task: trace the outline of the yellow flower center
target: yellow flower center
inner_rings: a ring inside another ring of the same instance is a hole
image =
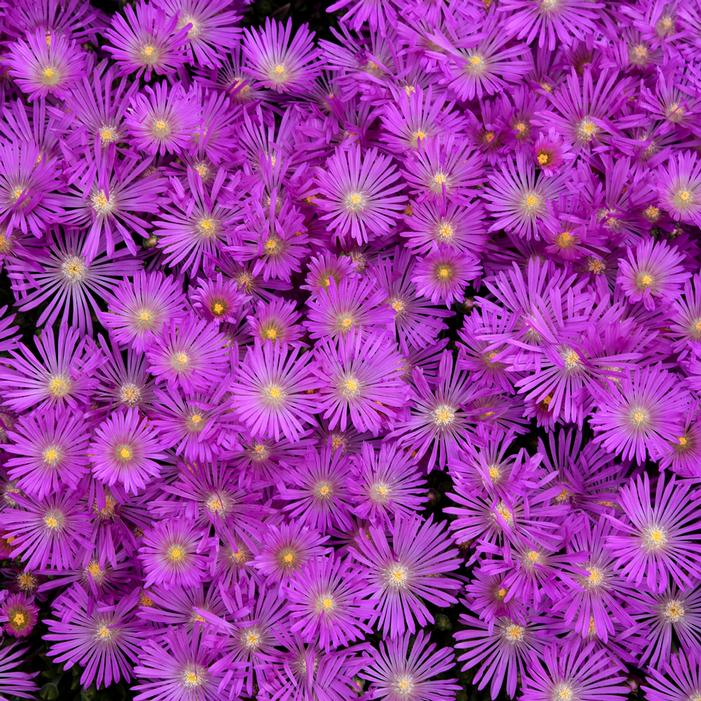
[[[323,594],[317,598],[316,607],[317,613],[327,613],[333,611],[336,607],[336,602],[331,594]]]
[[[224,301],[214,301],[211,305],[211,312],[213,315],[218,317],[224,315],[227,310],[227,306]]]
[[[56,531],[62,528],[65,522],[65,518],[62,512],[52,509],[47,512],[44,516],[43,521],[45,525],[49,530]]]
[[[251,628],[242,632],[241,639],[243,647],[249,650],[254,650],[260,647],[262,640],[262,636],[258,629],[254,628]]]
[[[112,196],[108,197],[106,193],[102,190],[97,190],[91,197],[91,204],[96,213],[101,216],[105,216],[111,214],[115,208],[115,202]]]
[[[393,298],[389,303],[391,307],[397,315],[403,313],[406,309],[406,304],[403,299],[397,298]]]
[[[689,189],[685,188],[681,188],[675,192],[673,196],[673,201],[676,208],[682,211],[688,210],[694,203],[694,193]]]
[[[471,55],[467,58],[466,69],[468,73],[474,76],[478,76],[482,74],[486,69],[486,63],[484,57],[481,55],[476,53]]]
[[[655,222],[659,218],[661,213],[659,208],[653,205],[649,205],[643,212],[643,216],[651,222]]]
[[[586,567],[588,573],[584,581],[584,585],[588,588],[597,588],[603,584],[605,577],[605,573],[600,567],[594,566]]]
[[[87,275],[87,268],[83,260],[77,256],[67,256],[64,260],[61,266],[62,273],[69,283],[78,283],[84,281]]]
[[[581,367],[581,358],[577,352],[570,348],[565,348],[561,350],[561,355],[564,363],[565,369],[571,371]]]
[[[507,525],[512,526],[514,522],[513,513],[502,500],[496,505],[495,510],[496,514],[500,516]]]
[[[20,611],[15,611],[10,617],[11,622],[15,628],[21,628],[27,624],[28,618],[24,612]]]
[[[269,78],[274,82],[280,84],[285,82],[288,78],[288,71],[285,65],[281,63],[277,63],[271,68],[268,73]]]
[[[200,687],[205,683],[205,676],[203,670],[194,667],[192,668],[186,668],[183,672],[182,676],[183,686],[188,689],[192,689]]]
[[[455,230],[453,226],[450,222],[444,220],[439,223],[436,230],[436,237],[439,241],[446,242],[452,241],[455,234]]]
[[[196,229],[198,234],[205,239],[211,239],[217,236],[219,228],[218,222],[214,217],[206,216],[199,219],[196,223]]]
[[[96,560],[92,560],[86,568],[86,573],[94,579],[100,579],[104,573],[104,571]]]
[[[51,66],[47,66],[41,70],[41,81],[44,85],[49,86],[53,86],[57,85],[60,81],[61,77],[60,72],[57,67]]]
[[[337,319],[337,325],[338,329],[344,332],[349,330],[353,327],[354,323],[353,317],[349,314],[340,314]]]
[[[448,404],[440,404],[434,408],[432,413],[433,423],[440,428],[444,428],[454,424],[456,417],[456,409]]]
[[[575,244],[576,240],[575,236],[569,231],[564,231],[557,235],[555,239],[555,243],[559,248],[564,249],[568,249],[572,248]]]
[[[668,536],[665,530],[658,525],[652,524],[643,529],[641,536],[644,549],[651,553],[663,551],[668,542]]]
[[[633,427],[637,429],[644,429],[649,425],[650,419],[650,414],[644,407],[634,407],[630,412],[630,421]]]
[[[120,462],[127,462],[132,460],[134,456],[133,450],[131,446],[127,444],[122,444],[117,446],[115,450],[115,454],[117,458]]]
[[[606,270],[605,265],[603,261],[599,259],[593,258],[589,258],[587,261],[587,270],[592,273],[597,275],[602,273]]]
[[[415,687],[415,683],[412,677],[406,673],[397,677],[392,685],[396,695],[402,698],[410,699],[413,695]]]
[[[107,641],[112,639],[112,632],[108,626],[104,624],[100,624],[97,628],[95,634],[97,639],[103,641]]]
[[[351,212],[358,212],[363,210],[366,205],[366,199],[363,193],[356,191],[347,194],[344,201],[346,209]]]
[[[98,135],[102,144],[104,145],[116,142],[119,136],[117,130],[114,126],[107,125],[103,125],[98,131]]]
[[[153,120],[151,126],[151,133],[154,138],[161,140],[163,140],[170,136],[172,129],[171,125],[167,119],[161,117]]]
[[[199,432],[204,428],[205,422],[203,415],[195,411],[189,415],[186,421],[186,425],[188,430],[195,433]]]
[[[359,395],[361,386],[359,380],[353,376],[348,376],[341,382],[341,394],[348,399],[356,397]]]
[[[184,546],[180,544],[173,544],[168,547],[166,554],[166,559],[172,564],[180,564],[185,560],[187,555],[186,550]]]
[[[599,128],[589,117],[584,117],[579,123],[576,129],[577,137],[582,141],[588,142],[594,139],[594,137],[598,134]]]
[[[126,383],[120,387],[120,401],[130,406],[136,405],[141,400],[141,389],[136,385],[132,383]]]
[[[682,602],[678,600],[670,600],[665,605],[663,609],[663,615],[670,623],[679,623],[685,616],[685,608]]]
[[[408,569],[399,563],[395,563],[388,567],[385,572],[385,578],[387,585],[393,588],[404,588],[407,586],[409,575]]]
[[[525,635],[525,629],[523,626],[513,623],[506,625],[503,632],[504,638],[509,642],[514,643],[523,642]]]
[[[564,682],[560,682],[554,686],[552,694],[552,701],[573,701],[574,697],[574,691],[572,687],[568,684]]]
[[[60,446],[56,444],[51,444],[44,449],[42,455],[43,462],[50,467],[56,467],[60,463],[62,456],[62,451]]]
[[[435,267],[435,275],[438,280],[443,281],[447,281],[451,280],[454,274],[453,266],[443,263],[445,264],[440,264]]]
[[[314,495],[321,500],[325,500],[332,496],[333,492],[333,488],[331,483],[327,481],[320,481],[314,488]]]
[[[62,398],[68,395],[72,388],[72,383],[69,377],[64,374],[59,374],[51,377],[48,383],[47,388],[50,395],[55,398]]]
[[[536,192],[532,191],[527,193],[523,196],[522,203],[522,207],[525,214],[532,216],[536,214],[541,210],[543,203],[543,198]]]
[[[282,549],[279,554],[278,557],[280,563],[283,568],[290,568],[294,566],[297,562],[297,555],[295,550],[290,547]]]
[[[139,55],[141,62],[147,65],[155,65],[159,60],[160,56],[160,52],[157,47],[150,43],[146,43],[140,48]]]
[[[272,383],[263,388],[263,396],[270,404],[279,405],[284,401],[286,394],[283,388],[277,384]]]
[[[375,482],[370,488],[369,494],[372,501],[383,504],[388,501],[391,493],[391,489],[390,485],[384,482]]]
[[[172,354],[170,359],[170,363],[173,370],[177,372],[182,372],[188,369],[190,365],[191,360],[189,356],[186,352],[182,351],[177,351]]]
[[[638,289],[642,291],[648,289],[652,287],[654,282],[654,278],[652,274],[648,272],[644,271],[640,271],[636,276],[636,285]]]

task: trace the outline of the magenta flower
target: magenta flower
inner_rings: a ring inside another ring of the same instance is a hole
[[[389,529],[390,538],[383,527],[374,526],[358,536],[353,553],[359,564],[367,569],[369,577],[368,588],[377,607],[374,618],[384,634],[393,638],[407,631],[414,634],[419,626],[423,626],[435,620],[423,601],[439,606],[446,606],[457,602],[453,594],[462,585],[450,575],[460,563],[457,551],[447,535],[444,524],[434,523],[431,518],[424,520],[417,516],[407,517],[398,515]]]
[[[366,658],[367,666],[361,670],[360,676],[370,682],[372,698],[393,701],[451,701],[460,688],[454,679],[432,678],[447,672],[453,668],[453,652],[448,648],[438,648],[422,630],[413,640],[407,633],[399,638],[384,642]]]
[[[36,414],[25,414],[7,434],[8,443],[2,447],[10,456],[6,463],[9,478],[16,482],[17,487],[31,497],[41,499],[62,489],[74,490],[85,476],[88,464],[86,454],[88,439],[85,422],[78,416],[64,415],[54,407]]]
[[[112,414],[95,429],[94,439],[89,449],[93,475],[101,482],[109,486],[119,484],[128,493],[135,494],[143,490],[146,484],[158,476],[161,470],[158,460],[164,461],[167,456],[162,450],[155,430],[148,422],[140,418],[134,408],[128,408]]]
[[[318,389],[320,383],[312,376],[311,357],[307,354],[300,355],[300,348],[288,349],[279,345],[264,344],[250,347],[240,368],[240,373],[232,385],[235,412],[254,435],[273,436],[276,441],[283,435],[291,441],[302,435],[303,425],[312,423],[317,403],[311,391]]]
[[[106,687],[122,679],[129,680],[132,676],[132,669],[138,658],[145,633],[135,617],[135,609],[138,603],[138,596],[136,590],[115,602],[94,602],[88,592],[79,585],[74,585],[61,600],[54,613],[59,620],[47,619],[49,631],[44,637],[49,643],[48,654],[67,669],[77,664],[84,668],[80,681],[82,685],[88,686],[95,682],[97,688]]]
[[[693,501],[694,495],[690,484],[672,477],[667,483],[661,475],[656,487],[654,502],[651,496],[649,476],[645,474],[630,481],[621,491],[619,498],[626,518],[609,516],[616,530],[607,538],[607,547],[616,559],[616,564],[629,582],[636,586],[644,584],[647,589],[655,593],[664,591],[670,578],[682,588],[697,580],[701,572],[701,544],[697,543],[701,526],[696,516]]]
[[[375,148],[363,153],[357,145],[346,149],[339,148],[327,162],[325,168],[319,168],[316,178],[318,192],[315,202],[323,212],[321,216],[341,242],[346,242],[349,238],[361,245],[372,238],[386,236],[397,221],[407,199],[401,192],[403,188],[397,171],[390,158],[379,154]]]
[[[65,95],[84,73],[87,68],[86,56],[68,36],[61,34],[47,33],[47,29],[39,29],[12,43],[7,61],[10,74],[15,79],[22,90],[29,95],[30,100],[45,98],[49,95],[61,97]]]
[[[293,36],[291,19],[284,25],[267,17],[262,29],[244,29],[243,48],[246,70],[263,85],[281,93],[302,93],[316,75],[318,50],[313,45],[313,35],[305,25],[301,26]]]
[[[641,464],[649,451],[654,454],[663,441],[671,440],[680,434],[682,416],[688,400],[687,394],[679,392],[673,374],[656,367],[652,366],[634,370],[609,387],[609,391],[601,395],[596,412],[591,418],[591,425],[595,432],[595,440],[601,443],[607,451],[618,454],[624,459],[634,459]]]

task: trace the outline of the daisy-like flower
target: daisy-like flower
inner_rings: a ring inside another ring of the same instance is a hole
[[[240,291],[235,281],[225,278],[221,273],[217,273],[212,279],[201,278],[197,287],[191,290],[193,308],[198,315],[218,325],[226,323],[232,323],[238,320],[243,312],[245,303],[247,299]]]
[[[385,237],[395,225],[406,201],[398,171],[388,156],[380,154],[374,148],[363,153],[358,145],[347,147],[338,147],[324,167],[319,169],[316,176],[317,193],[314,202],[322,211],[321,219],[328,222],[330,228],[341,242],[347,242],[349,238],[361,245],[372,238]]]
[[[426,489],[424,480],[420,476],[416,463],[412,457],[394,444],[382,441],[377,453],[370,442],[363,442],[360,455],[353,457],[354,473],[349,482],[349,488],[354,505],[353,510],[357,516],[372,523],[388,525],[398,513],[408,516],[413,512],[418,512],[426,498]]]
[[[619,626],[632,626],[633,622],[623,606],[631,591],[631,587],[623,578],[615,565],[615,558],[607,546],[613,526],[607,519],[601,519],[595,526],[586,521],[581,529],[573,534],[570,546],[571,560],[565,560],[561,566],[569,592],[562,597],[555,607],[563,610],[566,622],[573,623],[576,631],[584,638],[595,636],[605,643],[614,636]]]
[[[320,381],[318,411],[329,421],[329,428],[333,429],[339,426],[343,432],[350,422],[359,432],[369,431],[376,435],[385,424],[393,424],[396,413],[405,403],[408,396],[408,389],[402,377],[403,365],[400,355],[391,349],[390,341],[387,336],[354,333],[321,343],[316,348],[315,372]]]
[[[358,639],[362,639],[370,630],[366,623],[371,618],[373,607],[367,596],[367,585],[364,574],[348,560],[332,556],[328,558],[317,558],[291,577],[285,589],[289,602],[291,624],[290,632],[299,634],[306,643],[318,643],[324,651],[346,645]]]
[[[121,248],[110,253],[98,249],[92,259],[86,252],[88,248],[87,241],[75,232],[64,232],[52,231],[51,237],[37,246],[31,245],[8,266],[8,271],[18,292],[18,308],[22,311],[41,308],[41,313],[37,321],[38,325],[51,325],[59,319],[62,324],[70,324],[92,335],[92,314],[99,314],[98,300],[110,291],[114,282],[122,276],[134,274],[140,267],[140,262],[132,257],[126,248]]]
[[[55,159],[47,155],[43,156],[38,146],[18,141],[0,141],[0,229],[6,238],[15,232],[30,233],[37,238],[42,238],[47,227],[56,220],[56,210],[60,199],[51,192],[58,189],[58,184]]]
[[[229,201],[224,187],[228,176],[226,170],[219,169],[210,183],[205,183],[195,170],[189,168],[187,176],[187,188],[179,179],[170,179],[174,194],[172,202],[166,205],[160,218],[155,223],[155,234],[158,239],[158,246],[164,253],[166,263],[170,266],[181,266],[183,270],[192,275],[196,275],[208,257],[215,258],[224,239],[232,229],[237,216],[232,205]]]
[[[548,205],[562,192],[563,184],[559,178],[548,178],[537,174],[534,164],[528,160],[525,155],[519,152],[515,160],[509,159],[494,173],[484,193],[487,209],[492,215],[493,223],[489,228],[490,232],[502,229],[509,233],[527,239],[540,238],[538,228],[547,214]]]
[[[159,272],[146,272],[140,271],[130,279],[126,279],[111,290],[107,299],[108,311],[99,313],[100,322],[110,331],[110,337],[122,346],[130,346],[137,351],[142,351],[149,346],[171,320],[180,319],[184,316],[181,285],[177,278],[167,277]]]
[[[678,294],[672,302],[670,327],[668,333],[673,341],[673,348],[683,359],[691,350],[694,356],[701,356],[701,274],[697,273],[685,282],[682,295]]]
[[[683,268],[684,257],[676,247],[671,247],[664,241],[659,241],[649,238],[644,240],[635,247],[628,247],[627,260],[622,258],[619,264],[618,283],[631,302],[642,302],[647,310],[652,311],[659,305],[665,305],[678,299],[683,284],[690,275]]]
[[[96,383],[94,372],[103,359],[90,338],[83,336],[75,329],[61,326],[57,338],[51,328],[47,328],[39,335],[35,336],[36,355],[23,344],[17,344],[17,350],[10,350],[11,364],[0,366],[0,388],[4,393],[4,402],[14,410],[21,411],[37,405],[41,407],[68,405],[72,407],[86,403]]]
[[[522,615],[512,618],[501,616],[494,621],[486,621],[470,614],[461,614],[459,621],[463,627],[455,633],[456,649],[465,651],[458,654],[458,661],[463,663],[462,669],[466,671],[478,666],[473,681],[480,690],[490,684],[490,697],[497,700],[505,684],[507,696],[513,698],[516,691],[517,679],[521,678],[527,666],[530,653],[541,654],[547,637],[545,625],[539,621],[523,620]],[[508,591],[503,587],[499,586],[496,591],[497,598],[503,601]]]
[[[407,634],[395,639],[380,643],[380,647],[365,658],[366,665],[359,672],[360,677],[369,681],[372,697],[389,701],[451,701],[460,688],[455,679],[447,678],[434,679],[439,675],[443,675],[454,668],[454,654],[451,648],[438,648],[424,631],[420,631],[413,639]]]
[[[607,546],[616,560],[616,564],[628,581],[637,586],[643,584],[653,592],[665,591],[670,577],[681,589],[696,581],[701,574],[701,524],[698,519],[694,503],[698,496],[689,483],[672,477],[668,482],[661,474],[656,485],[654,502],[651,496],[649,476],[645,473],[628,482],[620,492],[619,501],[626,517],[615,518],[608,515],[616,530],[607,538]]]
[[[593,701],[604,698],[614,701],[626,699],[631,691],[626,683],[625,669],[619,661],[604,649],[595,649],[592,644],[584,645],[574,640],[564,646],[560,644],[554,644],[545,648],[541,657],[532,655],[523,680],[523,701]]]
[[[286,503],[284,508],[294,521],[326,533],[333,528],[343,531],[349,531],[353,525],[348,514],[349,501],[348,458],[340,451],[334,451],[324,446],[320,451],[309,451],[301,460],[288,463],[283,461],[283,466],[288,468],[286,473],[280,477],[279,498]]]
[[[365,331],[381,333],[392,328],[393,320],[392,310],[387,307],[384,293],[368,278],[346,277],[337,284],[331,279],[327,288],[321,290],[307,301],[307,317],[305,324],[314,340],[327,336],[338,337],[353,332]]]
[[[424,601],[437,606],[447,606],[457,602],[454,594],[462,585],[450,575],[461,565],[458,552],[446,532],[445,524],[435,523],[431,517],[426,520],[414,515],[408,517],[398,514],[386,533],[384,527],[371,526],[366,533],[360,533],[355,541],[354,556],[360,564],[367,569],[369,579],[368,587],[377,603],[377,608],[373,619],[385,635],[393,638],[407,631],[412,633],[434,620]]]
[[[8,476],[15,482],[17,487],[30,496],[39,499],[65,488],[72,490],[76,488],[87,472],[86,452],[88,435],[84,421],[78,415],[65,415],[53,407],[42,411],[23,415],[7,435],[8,444],[3,445],[3,450],[10,455],[6,462]]]
[[[509,37],[491,17],[476,38],[468,36],[461,37],[455,47],[447,37],[435,35],[430,39],[443,52],[435,54],[441,58],[441,65],[444,75],[443,81],[451,92],[460,100],[470,100],[497,93],[507,88],[508,84],[516,83],[531,67],[530,55],[522,43],[509,46]]]
[[[698,658],[698,653],[692,650],[687,653],[682,651],[671,656],[671,660],[659,667],[648,668],[648,671],[645,682],[642,686],[647,701],[686,701],[690,699],[694,699],[701,689],[701,662]]]
[[[457,251],[452,247],[444,244],[417,262],[412,279],[418,294],[430,300],[432,304],[441,303],[447,306],[462,299],[468,283],[476,278],[481,273],[481,267],[478,259],[470,253]]]
[[[263,343],[273,343],[288,344],[298,342],[302,336],[303,330],[298,323],[301,316],[294,301],[287,301],[283,299],[274,299],[269,303],[260,301],[256,306],[255,314],[247,317],[247,322],[251,330],[251,336]]]
[[[164,10],[168,17],[177,17],[177,29],[187,28],[187,40],[184,48],[189,52],[190,62],[197,65],[218,67],[224,62],[223,54],[237,45],[240,37],[240,29],[236,26],[239,20],[239,16],[228,0],[157,0],[156,5]]]
[[[694,152],[685,151],[672,156],[659,170],[658,191],[661,203],[674,219],[699,225],[701,221],[701,162]]]
[[[261,552],[255,557],[254,566],[263,576],[273,581],[283,582],[313,559],[328,555],[329,549],[322,547],[327,538],[316,531],[296,522],[283,523],[278,526],[271,523],[267,528]]]
[[[37,685],[33,678],[38,672],[31,673],[22,671],[18,668],[25,662],[23,658],[26,651],[11,644],[0,645],[0,693],[18,697],[30,699],[34,698],[38,689]]]
[[[176,627],[168,627],[162,636],[150,638],[142,646],[138,662],[134,669],[134,674],[139,682],[132,688],[136,692],[135,701],[219,701],[222,697],[219,690],[222,674],[214,669],[216,658],[216,650],[202,643],[202,633],[200,628],[195,628],[191,633]]]
[[[229,363],[226,338],[217,331],[216,327],[191,315],[172,321],[163,330],[160,335],[155,337],[146,352],[150,371],[161,382],[165,381],[170,388],[180,387],[187,393],[205,389],[223,377],[228,369]]]
[[[10,75],[15,79],[22,90],[29,95],[30,100],[51,96],[63,97],[87,70],[86,57],[79,47],[66,35],[49,33],[45,30],[37,30],[11,44],[9,53],[6,59]]]
[[[586,34],[592,33],[596,28],[596,20],[602,14],[603,4],[594,0],[539,0],[536,4],[523,0],[507,0],[499,6],[499,12],[508,13],[504,30],[531,44],[537,38],[539,47],[553,51],[558,43],[569,45]]]
[[[132,669],[139,656],[145,634],[135,615],[139,598],[136,590],[112,602],[95,602],[89,592],[79,585],[74,585],[61,598],[54,612],[58,620],[49,618],[45,620],[50,631],[43,638],[49,642],[48,654],[67,669],[77,664],[84,668],[79,681],[84,688],[94,683],[99,688],[109,686],[122,680],[131,680]]]
[[[165,460],[167,456],[161,449],[157,434],[153,427],[132,408],[119,410],[111,415],[96,428],[89,452],[93,475],[101,482],[110,486],[119,483],[127,493],[136,494],[144,489],[147,483],[159,475],[161,468],[157,460]]]
[[[114,14],[111,25],[103,32],[108,43],[104,48],[112,55],[122,74],[132,74],[143,75],[148,81],[152,74],[167,75],[173,72],[186,61],[184,49],[187,39],[188,27],[177,28],[178,17],[166,18],[165,13],[153,3],[139,2],[136,6],[128,5],[124,7],[123,14]]]
[[[635,631],[644,647],[637,655],[636,660],[642,668],[647,662],[652,668],[669,661],[673,648],[680,649],[687,654],[698,651],[701,646],[701,587],[697,586],[684,591],[673,586],[658,595],[645,590],[633,590],[629,602],[629,611],[636,624]]]
[[[0,607],[0,622],[4,622],[3,628],[5,633],[16,638],[20,638],[28,636],[34,628],[38,620],[38,608],[32,598],[23,593],[16,593],[14,594],[9,594]],[[0,686],[0,693],[3,691]]]
[[[193,109],[192,99],[180,83],[171,86],[165,81],[152,86],[148,86],[134,97],[125,121],[132,145],[140,150],[152,155],[179,154],[185,150],[193,138],[198,118],[197,110]]]
[[[464,407],[474,395],[465,374],[456,368],[449,354],[441,354],[438,376],[435,382],[429,382],[421,370],[417,369],[413,373],[414,393],[410,416],[399,424],[390,437],[397,438],[398,445],[414,452],[418,460],[428,453],[427,464],[428,471],[434,468],[443,469],[461,446],[467,445],[468,415]]]
[[[634,369],[615,383],[611,383],[607,392],[603,393],[597,403],[597,409],[589,421],[595,432],[595,440],[601,443],[606,450],[619,455],[624,459],[634,459],[639,463],[643,462],[647,454],[655,454],[664,441],[670,441],[680,435],[682,418],[688,403],[688,395],[680,391],[674,375],[655,366]]]
[[[246,70],[264,86],[282,94],[293,94],[305,92],[313,81],[317,73],[318,50],[314,46],[314,34],[303,24],[292,37],[292,20],[290,18],[285,25],[277,21],[266,17],[264,27],[255,29],[244,29],[243,50]]]
[[[159,522],[150,527],[144,534],[142,545],[139,550],[139,556],[144,568],[146,588],[155,584],[167,589],[196,585],[204,578],[207,561],[203,552],[206,546],[205,534],[195,528],[194,524],[184,519],[178,518]]]
[[[103,242],[108,255],[113,255],[116,241],[122,240],[134,256],[137,250],[133,234],[149,239],[151,224],[144,215],[159,213],[165,183],[158,171],[148,171],[152,164],[147,158],[136,161],[133,153],[121,159],[115,149],[105,149],[95,154],[94,161],[89,155],[85,169],[78,175],[66,194],[55,196],[61,208],[61,222],[89,228],[83,253],[88,259],[92,259],[99,251]]]
[[[234,409],[239,417],[254,435],[271,436],[277,441],[283,435],[290,440],[294,440],[302,434],[304,425],[312,423],[318,401],[312,393],[319,388],[319,380],[314,377],[310,354],[301,354],[301,348],[290,348],[276,344],[257,344],[249,348],[232,387],[234,398]]]
[[[64,494],[53,494],[40,501],[28,499],[19,495],[12,496],[15,502],[14,507],[0,512],[0,532],[6,538],[12,538],[11,556],[21,559],[28,570],[42,569],[57,570],[65,570],[74,566],[85,549],[92,547],[87,539],[90,529],[87,516],[78,501],[80,497],[74,492]]]
[[[538,113],[534,117],[534,123],[547,129],[552,127],[557,132],[568,138],[577,150],[589,149],[600,144],[606,144],[618,131],[617,117],[631,87],[628,81],[619,79],[618,71],[603,69],[595,79],[591,67],[586,66],[580,77],[573,67],[564,84],[546,93],[552,108]]]
[[[401,234],[407,241],[407,247],[420,254],[425,254],[435,250],[444,244],[462,252],[468,252],[474,255],[482,250],[486,241],[482,207],[476,203],[467,207],[451,201],[438,201],[428,200],[412,204],[412,213],[406,220],[408,229]]]

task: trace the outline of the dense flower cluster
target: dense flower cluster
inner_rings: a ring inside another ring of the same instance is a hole
[[[59,665],[78,668],[82,686],[128,684],[136,701],[350,701],[444,701],[465,697],[468,687],[530,701],[620,701],[638,687],[648,701],[698,701],[701,697],[701,112],[701,5],[673,0],[342,0],[328,8],[334,23],[328,40],[289,20],[248,27],[244,0],[137,0],[110,17],[81,0],[16,0],[0,3],[0,258],[9,301],[0,313],[0,627],[0,698],[34,696],[38,666],[26,655],[30,633]]]

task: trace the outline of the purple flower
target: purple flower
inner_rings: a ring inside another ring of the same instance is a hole
[[[438,675],[447,672],[453,668],[453,651],[447,648],[438,648],[422,630],[413,640],[407,633],[401,637],[381,643],[379,650],[373,650],[372,655],[366,657],[367,666],[361,670],[360,676],[370,682],[371,698],[392,701],[450,701],[460,688],[454,679],[432,679]]]
[[[458,566],[460,561],[456,550],[448,537],[443,524],[435,523],[431,518],[424,520],[417,516],[407,517],[398,514],[389,530],[390,539],[382,526],[374,526],[358,536],[353,555],[360,565],[367,568],[369,579],[368,588],[377,607],[374,617],[384,634],[394,638],[405,631],[416,632],[417,628],[433,622],[433,616],[423,602],[426,601],[436,606],[446,606],[457,602],[453,593],[460,588],[460,582],[450,575]]]
[[[346,149],[337,149],[324,168],[319,170],[316,179],[318,193],[315,200],[320,209],[324,212],[321,216],[342,243],[350,238],[361,244],[373,238],[386,236],[399,218],[399,212],[403,209],[406,198],[401,192],[402,184],[398,182],[399,175],[390,158],[378,153],[375,148],[363,153],[357,145]]]

